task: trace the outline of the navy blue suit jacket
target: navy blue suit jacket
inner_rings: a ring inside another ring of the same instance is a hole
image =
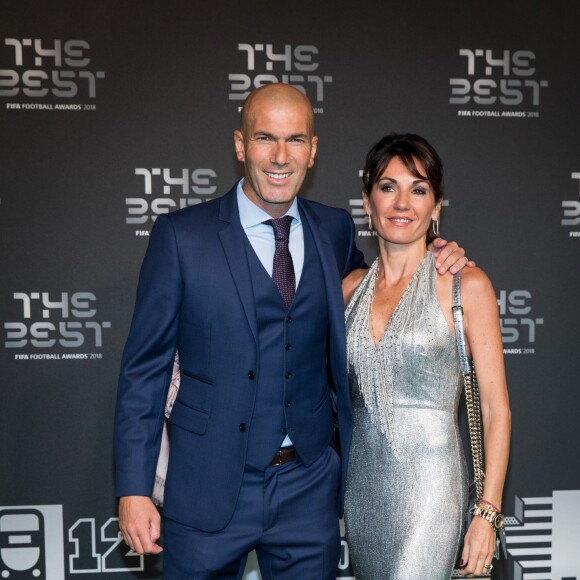
[[[199,529],[213,532],[226,526],[234,511],[244,470],[247,438],[239,428],[243,422],[250,428],[257,385],[250,372],[259,369],[260,360],[254,299],[235,188],[221,198],[157,217],[141,269],[133,320],[123,355],[115,420],[116,495],[151,495],[163,427],[165,399],[170,381],[175,350],[179,351],[182,372],[180,390],[169,421],[180,429],[171,429],[171,448],[165,495],[164,515]],[[364,266],[363,255],[356,249],[354,224],[348,212],[299,198],[300,212],[311,227],[323,270],[328,303],[329,335],[328,358],[336,397],[343,462],[339,509],[341,513],[352,426],[352,417],[348,388],[343,301],[340,280],[353,269]]]

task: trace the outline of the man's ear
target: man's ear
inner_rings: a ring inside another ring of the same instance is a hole
[[[311,152],[308,167],[309,168],[313,167],[317,150],[318,141],[318,137],[314,136],[313,136],[311,140]]]
[[[243,134],[238,130],[234,130],[234,141],[236,154],[238,161],[245,162],[245,150],[244,139]]]

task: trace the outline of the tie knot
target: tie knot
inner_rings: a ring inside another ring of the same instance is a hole
[[[291,224],[293,218],[290,216],[285,216],[278,219],[269,219],[262,223],[270,225],[273,227],[276,241],[285,241],[289,240],[289,236]]]

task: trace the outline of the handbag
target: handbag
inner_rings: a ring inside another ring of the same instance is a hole
[[[471,491],[469,505],[466,514],[463,535],[464,536],[474,516],[474,512],[478,499],[483,497],[484,482],[485,478],[483,441],[482,436],[482,421],[479,388],[474,363],[467,355],[463,319],[463,309],[461,305],[461,270],[453,276],[452,291],[452,310],[460,368],[463,378],[473,469],[474,482],[470,486]],[[507,552],[504,527],[496,530],[496,549],[493,557],[498,560],[503,552],[503,558],[507,558]],[[465,578],[460,574],[461,570],[457,567],[453,571],[452,578]],[[491,571],[483,573],[480,577],[491,577]]]

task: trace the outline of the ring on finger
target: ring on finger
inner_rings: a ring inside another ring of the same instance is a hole
[[[493,568],[493,564],[489,563],[485,563],[487,564],[484,564],[484,570],[487,572],[491,572],[491,571]]]

